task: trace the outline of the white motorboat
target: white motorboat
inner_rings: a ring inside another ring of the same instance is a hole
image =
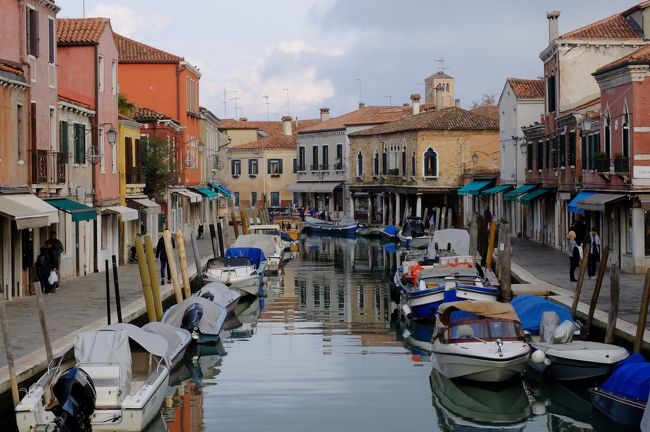
[[[220,336],[220,332],[228,313],[225,307],[206,298],[193,296],[169,308],[163,315],[162,322],[166,323],[172,326],[183,328],[190,332],[195,343],[201,344],[214,343],[218,343]]]
[[[283,259],[284,253],[284,248],[281,240],[278,236],[267,234],[247,234],[239,236],[232,246],[232,248],[257,248],[263,251],[266,261],[264,270],[268,273],[276,273],[278,270]]]
[[[439,307],[432,345],[432,365],[447,378],[464,378],[469,380],[487,382],[501,382],[519,376],[529,360],[530,347],[525,341],[524,333],[520,326],[519,319],[511,305],[502,303],[487,301],[460,301],[456,302],[444,303]]]
[[[166,339],[168,346],[167,356],[170,361],[170,365],[171,369],[175,368],[184,356],[186,350],[190,344],[191,340],[191,336],[190,332],[182,328],[172,326],[162,322],[152,322],[145,324],[142,328],[144,331],[159,335]],[[122,326],[123,324],[110,325],[109,328],[114,328],[114,326]]]
[[[249,256],[239,256],[237,257],[225,257],[210,259],[207,264],[204,274],[204,280],[211,282],[220,282],[231,288],[239,291],[243,295],[258,295],[261,279],[256,267]],[[232,252],[232,248],[227,250]]]
[[[213,302],[226,308],[228,313],[232,313],[237,305],[242,295],[239,290],[232,289],[223,283],[214,281],[207,283],[192,296],[205,298]]]
[[[148,332],[129,324],[124,324],[117,328],[103,328],[97,331],[86,332],[77,336],[74,346],[74,355],[78,368],[82,370],[91,378],[96,394],[95,410],[90,419],[92,430],[127,431],[141,431],[158,415],[166,392],[170,373],[170,360],[168,356],[168,342],[161,336]],[[52,368],[30,387],[29,391],[16,408],[16,418],[19,431],[31,431],[53,422],[55,416],[44,403],[53,399],[49,395],[59,373],[58,368]]]

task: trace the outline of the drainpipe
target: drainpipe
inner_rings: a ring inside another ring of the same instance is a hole
[[[95,100],[96,112],[91,123],[94,127],[92,137],[92,142],[101,154],[100,143],[97,142],[98,128],[99,121],[98,119],[100,114],[98,82],[99,78],[98,61],[98,45],[94,45],[95,78]],[[98,228],[97,217],[93,221],[93,240],[95,251],[93,258],[93,271],[98,273],[98,267],[99,253],[101,249],[101,245],[98,244],[98,237],[97,232]],[[96,171],[98,168],[95,164],[91,163],[91,169],[92,171],[91,182],[93,200],[93,204],[96,208],[97,201],[96,184]]]

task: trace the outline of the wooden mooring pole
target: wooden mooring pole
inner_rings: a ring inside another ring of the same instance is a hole
[[[156,317],[158,321],[162,319],[163,313],[160,292],[160,285],[158,282],[155,263],[155,254],[153,245],[151,235],[147,234],[144,237],[145,250],[147,258],[148,268],[150,276],[151,288]]]
[[[8,368],[10,385],[13,403],[16,407],[20,401],[15,368],[12,347],[11,349],[10,338],[8,328],[8,319],[5,304],[5,299],[0,299],[0,321],[5,349]]]
[[[45,309],[42,288],[40,289],[35,289],[39,319],[44,340],[45,347],[48,364],[52,361],[53,357],[52,349],[49,334],[46,323]]]
[[[215,226],[212,222],[209,226],[210,234],[211,244],[213,252],[213,256],[214,258],[218,258],[219,256],[217,250],[216,237],[216,233]]]
[[[105,259],[105,276],[106,298],[107,320],[107,324],[110,325],[111,323],[111,309],[110,304],[111,306],[110,295],[110,282],[109,271],[110,271],[108,259]]]
[[[637,326],[637,330],[634,345],[634,353],[640,353],[643,341],[643,337],[646,325],[648,309],[650,300],[650,269],[648,269],[646,273],[644,287],[641,304]]]
[[[469,251],[469,255],[476,258],[478,247],[478,222],[476,218],[473,218],[471,222],[470,229],[470,238]]]
[[[605,338],[605,343],[609,344],[613,343],[616,326],[619,304],[619,271],[618,264],[615,263],[611,265],[610,274],[610,307]]]
[[[609,255],[609,248],[605,247],[602,254],[595,285],[591,300],[585,327],[586,328],[585,337],[588,335],[596,308],[602,285]],[[575,312],[572,311],[574,316],[575,316]]]
[[[239,229],[238,224],[237,217],[235,212],[232,212],[231,215],[231,221],[233,229],[235,240],[239,237]]]
[[[178,274],[176,265],[176,261],[174,251],[172,240],[172,233],[168,230],[163,231],[163,239],[168,259],[168,264],[170,271],[175,297],[177,305],[183,301],[183,297],[180,286],[178,280]]]
[[[501,297],[504,302],[508,302],[512,299],[511,280],[511,258],[512,252],[511,239],[507,222],[503,221],[500,223],[499,236],[498,264],[499,270],[499,286]],[[496,221],[491,223],[496,224]]]
[[[582,259],[580,263],[578,279],[576,285],[576,287],[571,311],[573,316],[575,317],[584,281],[585,272],[587,267],[590,248],[590,243],[583,242],[583,255]]]
[[[224,221],[220,220],[217,223],[217,243],[219,251],[220,256],[224,256],[225,254],[224,241],[224,235],[223,222]]]
[[[121,299],[120,298],[119,284],[117,263],[116,256],[112,255],[113,280],[114,287],[115,301],[118,323],[122,323]]]
[[[191,295],[191,290],[190,286],[189,275],[187,265],[187,259],[186,255],[183,235],[181,230],[179,228],[175,234],[176,241],[178,249],[179,259],[183,281],[183,288],[184,296],[187,300]]]
[[[488,247],[486,257],[485,266],[487,269],[491,269],[493,258],[493,251],[495,242],[496,230],[496,225],[497,225],[494,221],[490,223],[490,231]]]
[[[192,234],[191,237],[191,243],[195,262],[196,272],[196,276],[200,281],[202,278],[202,273],[201,259],[199,250],[198,245],[198,241],[196,237]]]
[[[151,288],[150,275],[147,263],[147,258],[144,249],[140,234],[136,234],[135,244],[139,270],[140,274],[147,313],[148,321],[153,322],[157,321],[152,292]]]

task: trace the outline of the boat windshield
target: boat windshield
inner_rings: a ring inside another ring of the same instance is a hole
[[[449,327],[445,333],[445,340],[447,343],[468,342],[495,341],[498,339],[505,340],[524,340],[524,334],[520,324],[513,321],[492,319],[478,319],[474,320],[464,320],[455,322]]]
[[[250,258],[246,257],[220,257],[222,258],[210,259],[207,265],[207,268],[212,269],[217,269],[231,267],[235,267],[252,266],[253,264]]]
[[[251,233],[258,234],[265,234],[279,236],[280,234],[279,230],[277,229],[270,228],[267,228],[263,229],[251,229]]]

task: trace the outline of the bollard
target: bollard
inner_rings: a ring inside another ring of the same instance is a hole
[[[195,262],[196,272],[196,277],[198,277],[200,281],[201,280],[203,271],[202,270],[200,253],[198,247],[198,243],[197,238],[193,235],[191,235],[191,243]]]
[[[613,343],[616,326],[619,303],[619,270],[618,265],[615,263],[611,265],[610,276],[610,308],[609,312],[605,339],[605,343],[609,344]]]
[[[149,322],[153,322],[157,321],[151,286],[150,275],[147,262],[147,257],[145,253],[140,234],[137,234],[135,244],[139,270],[142,284],[148,320]]]
[[[222,221],[218,221],[217,224],[217,231],[218,239],[217,237],[220,256],[224,256],[225,255],[224,242],[224,235],[223,231]]]
[[[216,241],[216,236],[215,225],[211,223],[209,226],[211,242],[211,244],[213,252],[213,258],[217,258],[221,255],[218,255]]]
[[[150,278],[154,309],[158,321],[162,318],[163,314],[162,305],[160,294],[160,286],[158,282],[155,261],[155,255],[151,237],[149,234],[145,234],[144,240],[146,256]]]
[[[172,241],[171,232],[166,229],[163,233],[163,240],[168,260],[168,264],[172,281],[176,302],[178,304],[182,302],[183,298],[182,294],[178,280],[178,274],[177,270],[173,244]]]
[[[107,319],[107,324],[109,325],[111,324],[110,291],[109,268],[109,263],[108,259],[105,259],[105,277],[106,293],[106,297]]]
[[[572,305],[572,315],[575,317],[583,285],[585,273],[587,267],[590,248],[590,243],[583,243],[583,257],[581,263],[580,263],[578,280],[576,284],[576,288]]]
[[[235,240],[239,237],[239,230],[237,218],[235,212],[232,212],[231,215],[232,224]]]
[[[183,285],[184,295],[187,300],[191,295],[191,291],[188,271],[187,266],[187,261],[183,236],[182,232],[179,228],[175,234],[176,241],[178,249],[179,259],[183,281]]]
[[[118,273],[116,257],[117,256],[113,255],[112,256],[113,278],[116,309],[117,313],[118,323],[123,323],[122,316],[119,287]]]
[[[645,329],[649,304],[650,300],[650,269],[648,269],[646,273],[644,286],[639,317],[637,324],[637,330],[634,345],[634,353],[640,353],[643,341],[643,336]]]
[[[9,375],[10,386],[14,407],[17,406],[20,401],[13,355],[12,349],[10,343],[10,338],[8,330],[8,322],[4,299],[0,299],[0,323],[2,332]]]

